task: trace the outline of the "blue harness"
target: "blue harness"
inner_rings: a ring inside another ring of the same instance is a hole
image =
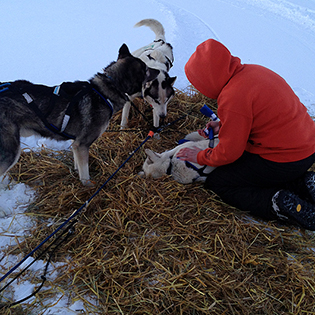
[[[0,84],[0,93],[5,91],[9,89],[9,86],[12,84],[8,83],[2,83],[4,84]]]
[[[113,109],[113,105],[110,100],[105,98],[101,93],[89,84],[82,89],[69,101],[61,127],[59,128],[52,124],[47,121],[47,118],[51,112],[55,104],[56,98],[60,96],[60,91],[61,85],[57,86],[54,88],[50,103],[50,110],[45,114],[40,110],[31,96],[25,91],[19,91],[24,98],[28,106],[41,120],[47,129],[54,133],[59,135],[63,137],[68,140],[71,139],[73,140],[77,137],[64,132],[65,129],[70,119],[72,110],[74,105],[87,94],[92,91],[96,93],[104,102],[109,108],[111,112],[110,118],[112,116],[114,111]],[[14,88],[10,82],[0,84],[0,93],[7,91],[11,88],[14,92]]]

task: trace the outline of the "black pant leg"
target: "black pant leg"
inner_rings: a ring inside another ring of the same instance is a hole
[[[212,190],[226,203],[239,209],[268,220],[276,218],[272,210],[272,197],[278,190],[296,186],[294,182],[304,174],[307,170],[315,161],[315,154],[304,160],[296,162],[286,163],[278,163],[266,160],[257,155],[245,152],[238,160],[233,163],[216,168],[213,172],[208,175],[205,185],[205,188]]]

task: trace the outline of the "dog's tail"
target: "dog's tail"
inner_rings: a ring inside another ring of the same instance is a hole
[[[134,25],[134,27],[146,26],[150,28],[155,34],[156,36],[155,40],[163,40],[165,43],[165,31],[163,25],[158,21],[154,19],[143,19]]]

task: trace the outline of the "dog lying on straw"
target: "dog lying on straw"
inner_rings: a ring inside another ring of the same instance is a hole
[[[147,157],[143,165],[143,171],[140,172],[139,175],[148,177],[159,178],[165,175],[171,175],[173,179],[183,184],[188,184],[197,181],[205,181],[207,175],[216,168],[209,166],[202,166],[198,164],[180,160],[176,156],[180,149],[187,147],[197,147],[201,149],[207,149],[212,140],[206,139],[198,134],[198,132],[193,132],[185,137],[185,140],[190,140],[177,146],[171,150],[160,153],[155,152],[149,149],[145,149]],[[213,147],[217,145],[219,141],[218,138],[214,138]]]

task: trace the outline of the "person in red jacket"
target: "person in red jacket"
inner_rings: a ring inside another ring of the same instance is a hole
[[[209,98],[217,99],[218,107],[217,111],[220,121],[211,121],[205,126],[213,128],[214,134],[218,134],[219,144],[213,149],[209,148],[205,150],[184,148],[176,155],[180,159],[211,166],[217,167],[213,172],[209,174],[205,183],[205,187],[215,192],[224,202],[240,209],[268,220],[280,219],[297,224],[307,229],[315,230],[315,173],[307,171],[315,161],[315,123],[309,115],[306,108],[283,78],[272,71],[262,66],[251,64],[242,64],[239,58],[231,55],[230,51],[221,43],[212,38],[199,45],[185,66],[185,72],[188,79],[197,90]],[[203,130],[197,131],[206,138]]]

